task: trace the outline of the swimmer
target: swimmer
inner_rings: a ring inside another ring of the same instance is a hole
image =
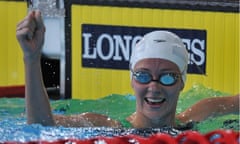
[[[196,114],[205,113],[205,109],[198,109],[193,107],[206,107],[209,103],[209,101],[203,101],[192,107],[190,113],[186,111],[176,117],[176,108],[179,95],[184,87],[186,80],[188,57],[186,49],[180,38],[171,32],[163,31],[155,31],[145,35],[141,41],[136,46],[133,50],[130,62],[131,85],[135,93],[136,99],[136,112],[126,119],[133,128],[158,128],[166,126],[175,126],[176,118],[184,122],[195,120],[195,121],[206,119],[210,115],[197,115],[200,117],[196,117]],[[100,114],[90,113],[86,113],[68,116],[58,115],[53,115],[51,109],[47,92],[44,86],[43,81],[40,64],[41,52],[44,41],[45,28],[40,11],[36,10],[29,13],[22,21],[18,23],[17,28],[16,36],[22,49],[25,68],[25,87],[26,111],[28,124],[38,123],[49,126],[58,125],[70,127],[91,127],[96,126],[119,127],[123,127],[122,123]],[[207,109],[210,111],[216,111],[215,116],[218,111],[218,107],[215,109]],[[226,101],[224,100],[218,101],[224,105]],[[228,114],[236,110],[234,105],[234,110],[227,111]],[[212,102],[216,100],[213,98]],[[213,104],[211,107],[215,107]]]

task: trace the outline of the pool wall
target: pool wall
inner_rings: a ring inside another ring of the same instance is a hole
[[[67,27],[66,31],[72,38],[66,41],[68,50],[71,51],[66,62],[66,66],[72,69],[67,81],[72,84],[67,86],[66,90],[70,89],[71,93],[69,93],[73,98],[88,99],[93,99],[113,93],[122,94],[133,93],[130,84],[130,80],[128,63],[131,50],[134,46],[137,40],[144,34],[153,30],[167,30],[175,32],[181,37],[187,48],[189,53],[189,59],[187,81],[184,91],[190,89],[194,84],[199,83],[214,89],[234,94],[239,93],[239,11],[226,11],[227,6],[221,5],[220,3],[212,7],[209,5],[205,5],[205,9],[200,9],[203,5],[192,2],[190,7],[183,7],[183,4],[175,3],[176,7],[168,3],[153,3],[152,5],[146,2],[122,4],[117,3],[110,5],[106,0],[106,3],[87,3],[72,1],[67,7],[69,21],[66,21],[66,25],[71,25],[71,27]]]

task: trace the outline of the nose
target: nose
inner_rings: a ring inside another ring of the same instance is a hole
[[[162,89],[162,85],[157,81],[151,81],[148,85],[148,91],[154,94],[155,95],[157,95],[161,93]]]

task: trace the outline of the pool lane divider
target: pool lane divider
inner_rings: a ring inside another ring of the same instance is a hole
[[[232,144],[238,144],[240,143],[240,139],[239,132],[234,131],[230,130],[222,130],[218,129],[220,130],[216,130],[206,133],[207,134],[202,134],[196,131],[187,131],[183,132],[175,137],[165,133],[157,133],[152,135],[148,137],[145,137],[137,135],[131,135],[133,134],[128,135],[111,137],[107,137],[99,136],[94,138],[86,139],[61,139],[54,141],[50,141],[42,140],[38,141],[22,142],[19,143],[23,144],[35,144],[39,143],[44,144],[180,144]],[[4,142],[1,144],[17,144],[20,142]]]

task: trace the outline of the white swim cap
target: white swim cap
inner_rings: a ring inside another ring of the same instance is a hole
[[[130,60],[130,69],[132,69],[133,71],[135,64],[141,60],[151,58],[156,58],[168,60],[176,64],[178,67],[182,75],[182,79],[185,84],[186,78],[187,69],[188,61],[188,53],[181,39],[176,35],[175,34],[168,31],[152,31],[154,32],[147,33],[137,44],[132,50],[132,54]]]

